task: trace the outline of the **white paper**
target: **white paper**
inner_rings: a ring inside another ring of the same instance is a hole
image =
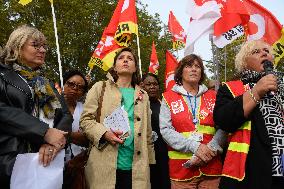
[[[118,130],[123,132],[122,136],[123,136],[128,133],[130,136],[130,131],[129,133],[130,127],[128,117],[128,115],[126,111],[121,107],[116,108],[111,114],[104,119],[104,125],[108,128],[113,131],[117,131]]]
[[[45,167],[39,163],[39,153],[33,153],[19,154],[16,159],[16,161],[14,165],[12,174],[11,179],[11,183],[10,185],[11,189],[61,189],[63,182],[63,176],[64,158],[65,154],[64,150],[61,150],[50,164],[49,166]]]

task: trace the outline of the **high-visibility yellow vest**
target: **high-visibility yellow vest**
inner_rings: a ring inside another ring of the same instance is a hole
[[[210,141],[214,135],[216,131],[214,127],[213,114],[213,110],[215,103],[216,98],[216,94],[214,90],[210,90],[202,95],[197,112],[199,123],[196,129],[193,120],[192,114],[183,96],[177,93],[172,91],[168,91],[163,94],[163,96],[171,112],[171,116],[172,124],[176,131],[180,133],[185,137],[189,137],[193,132],[197,132],[203,134],[203,139],[201,143],[206,144]],[[192,178],[201,176],[202,174],[207,175],[213,176],[217,176],[221,175],[222,167],[221,160],[219,156],[216,157],[203,167],[186,168],[181,165],[192,157],[192,153],[186,153],[178,152],[170,147],[168,148],[169,164],[169,173],[172,180],[180,181],[184,181],[192,179]]]
[[[229,134],[228,141],[229,139],[229,144],[222,172],[222,176],[230,177],[239,181],[243,180],[245,176],[245,165],[247,156],[249,149],[250,144],[251,128],[251,122],[249,121],[243,124],[237,131],[231,134]],[[225,83],[233,96],[234,97],[240,96],[241,95],[250,88],[249,87],[248,85],[243,85],[242,81],[233,81]]]

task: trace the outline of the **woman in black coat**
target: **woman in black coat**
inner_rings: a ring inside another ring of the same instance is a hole
[[[278,75],[277,72],[273,72],[273,58],[271,46],[263,41],[258,40],[245,43],[236,56],[235,65],[241,76],[240,80],[227,82],[218,90],[214,113],[214,121],[221,129],[231,133],[228,149],[223,168],[223,176],[220,183],[220,189],[226,189],[230,188],[239,189],[284,189],[283,159],[280,158],[284,156],[284,124],[283,120],[284,114],[283,106],[284,100],[284,93],[283,76]],[[267,73],[268,66],[271,71]]]
[[[44,63],[47,48],[46,39],[42,33],[33,27],[23,25],[13,31],[9,38],[7,43],[0,55],[0,178],[1,188],[9,188],[13,166],[17,155],[21,153],[35,152],[39,152],[39,159],[43,166],[47,166],[54,158],[59,151],[64,148],[66,142],[65,137],[66,132],[60,130],[67,131],[71,129],[72,118],[59,95],[47,78],[41,76],[41,68]]]
[[[167,146],[162,137],[160,132],[159,123],[159,118],[161,102],[159,98],[159,90],[160,90],[159,86],[160,84],[157,76],[151,73],[146,73],[148,74],[143,75],[141,85],[148,94],[150,102],[150,107],[152,112],[151,117],[152,133],[152,137],[154,144],[155,156],[156,160],[156,164],[150,166],[150,170],[151,188],[156,189],[160,188],[163,189],[170,189],[170,182],[168,166],[168,155]]]

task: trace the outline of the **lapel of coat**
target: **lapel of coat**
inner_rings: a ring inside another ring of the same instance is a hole
[[[17,73],[10,69],[8,69],[4,72],[1,72],[1,76],[5,82],[6,82],[12,86],[16,88],[25,94],[31,99],[32,99],[32,94],[30,89],[28,85]]]

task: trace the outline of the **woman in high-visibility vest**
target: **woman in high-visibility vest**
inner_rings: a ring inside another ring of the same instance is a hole
[[[263,41],[258,40],[254,41],[246,42],[241,48],[235,59],[235,66],[240,75],[240,80],[227,82],[218,90],[216,105],[214,111],[214,121],[222,129],[231,133],[229,136],[229,144],[224,164],[220,186],[221,189],[226,189],[230,188],[239,189],[284,189],[283,165],[284,143],[283,105],[284,95],[283,77],[273,69],[273,58],[271,46]]]
[[[193,54],[185,57],[181,60],[175,72],[175,79],[176,85],[170,90],[166,91],[163,95],[160,114],[160,130],[163,138],[168,145],[169,167],[169,171],[172,189],[189,188],[208,188],[217,189],[218,187],[222,168],[222,164],[217,151],[222,151],[219,143],[223,138],[224,132],[219,132],[215,135],[216,131],[214,126],[213,117],[213,111],[216,94],[214,90],[208,90],[206,86],[202,84],[205,77],[204,68],[202,60],[199,56]]]

